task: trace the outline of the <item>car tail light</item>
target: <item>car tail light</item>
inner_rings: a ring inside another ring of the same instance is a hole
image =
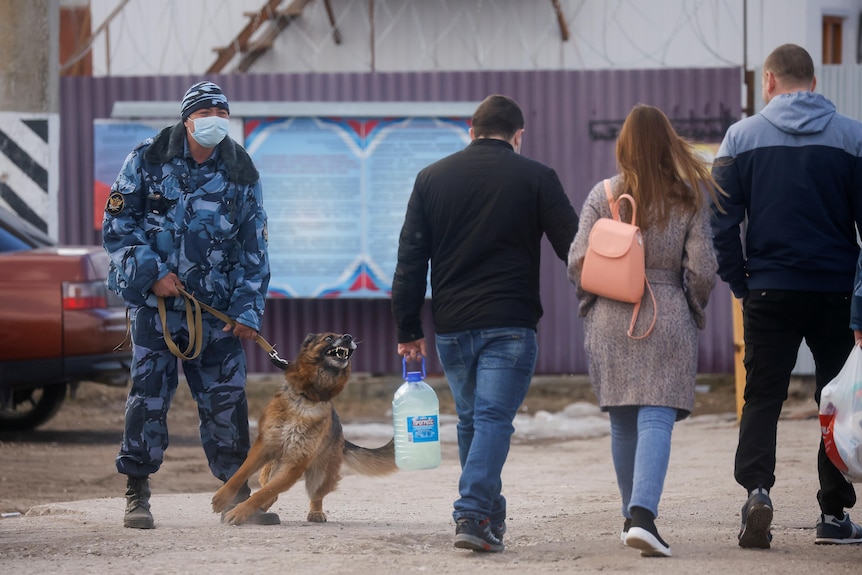
[[[103,281],[94,281],[90,282],[63,282],[63,310],[80,310],[107,307],[107,291]]]

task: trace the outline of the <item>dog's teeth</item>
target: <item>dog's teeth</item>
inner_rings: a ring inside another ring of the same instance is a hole
[[[327,351],[327,355],[334,356],[340,359],[348,359],[350,356],[350,350],[344,347],[340,346],[338,347],[334,347]]]

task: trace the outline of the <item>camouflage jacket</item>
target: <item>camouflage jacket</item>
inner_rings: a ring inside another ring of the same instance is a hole
[[[228,136],[218,145],[214,170],[206,170],[195,188],[186,159],[186,130],[181,122],[142,143],[130,153],[111,189],[103,220],[103,245],[111,259],[107,285],[131,306],[158,306],[150,286],[173,271],[196,298],[248,326],[259,331],[270,277],[267,249],[267,229],[259,175],[246,151]],[[185,309],[181,298],[167,298],[168,309]]]

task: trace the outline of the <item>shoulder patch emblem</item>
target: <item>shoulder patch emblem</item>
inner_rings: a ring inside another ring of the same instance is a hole
[[[122,212],[124,208],[125,201],[123,195],[118,192],[112,192],[108,199],[105,210],[108,213],[112,215],[116,215]]]

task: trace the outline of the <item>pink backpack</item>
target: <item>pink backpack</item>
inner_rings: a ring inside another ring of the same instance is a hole
[[[648,336],[654,327],[657,315],[656,300],[645,273],[645,258],[643,240],[640,229],[636,224],[636,206],[634,198],[628,194],[623,194],[614,202],[609,180],[603,182],[613,218],[599,218],[594,224],[590,232],[588,246],[581,273],[581,286],[585,291],[607,298],[635,305],[627,335],[635,339],[642,339]],[[646,332],[638,337],[633,334],[645,286],[652,299],[654,312],[652,322]],[[625,198],[632,206],[632,224],[621,221],[619,213],[620,203]]]

